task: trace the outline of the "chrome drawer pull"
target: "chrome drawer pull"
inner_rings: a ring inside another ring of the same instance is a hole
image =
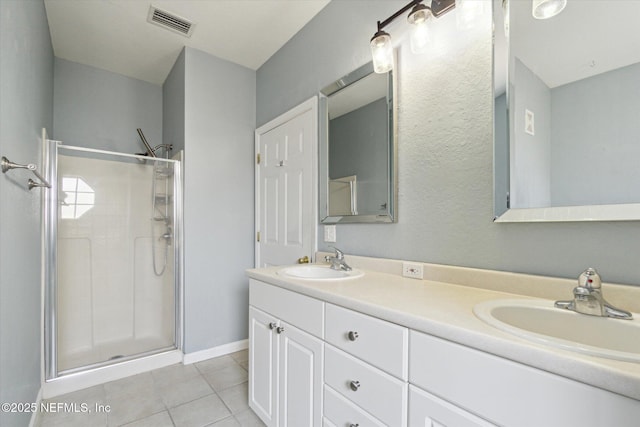
[[[348,333],[348,337],[350,341],[356,341],[356,340],[359,336],[358,332],[354,331],[349,331]]]
[[[352,381],[351,380],[350,385],[351,390],[355,392],[356,391],[359,389],[361,385],[359,381]]]
[[[276,330],[277,333],[280,334],[285,331],[285,328],[283,327],[277,327]]]
[[[270,329],[272,330],[276,328],[277,324],[276,322],[272,322],[268,324],[269,328]]]
[[[359,427],[359,424],[349,424],[349,427]]]

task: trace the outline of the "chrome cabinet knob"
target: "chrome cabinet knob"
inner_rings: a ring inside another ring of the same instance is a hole
[[[354,331],[349,331],[348,334],[348,339],[351,341],[356,341],[356,340],[359,336],[358,332]]]
[[[359,424],[349,424],[349,427],[359,427]]]
[[[274,329],[277,327],[277,323],[276,322],[273,322],[269,323],[269,329],[273,330]]]
[[[361,385],[359,381],[351,381],[349,385],[350,385],[351,390],[355,392],[356,390],[357,392]]]
[[[276,333],[279,334],[280,334],[285,331],[285,328],[283,327],[277,327],[276,329]]]

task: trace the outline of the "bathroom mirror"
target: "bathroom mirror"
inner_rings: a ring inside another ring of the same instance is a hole
[[[532,14],[532,1],[494,0],[494,173],[496,222],[640,220],[640,33],[637,29],[637,19],[640,15],[640,1],[610,0],[605,2],[568,0],[565,9],[557,15],[548,19],[535,19]]]
[[[394,85],[394,71],[384,74],[374,74],[372,63],[368,63],[324,88],[319,95],[319,126],[320,130],[319,157],[319,207],[321,223],[355,223],[394,222],[396,218],[396,163]]]

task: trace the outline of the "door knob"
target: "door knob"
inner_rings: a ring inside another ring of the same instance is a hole
[[[297,262],[299,264],[311,263],[309,257],[305,255],[305,256],[298,259]]]

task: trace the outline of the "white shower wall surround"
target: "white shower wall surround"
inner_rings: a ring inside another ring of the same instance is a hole
[[[166,228],[164,221],[151,221],[151,188],[154,170],[152,165],[147,165],[59,155],[58,169],[60,201],[74,197],[64,191],[64,180],[80,178],[94,191],[94,205],[78,218],[60,216],[58,223],[57,351],[59,372],[117,358],[174,346],[175,319],[173,246],[169,247],[167,270],[160,276],[154,275],[152,253],[153,236],[162,236]],[[164,255],[164,241],[155,243],[163,248],[156,251],[157,262],[162,266]],[[82,197],[79,191],[76,196],[79,204]],[[169,195],[174,185],[169,185]]]

